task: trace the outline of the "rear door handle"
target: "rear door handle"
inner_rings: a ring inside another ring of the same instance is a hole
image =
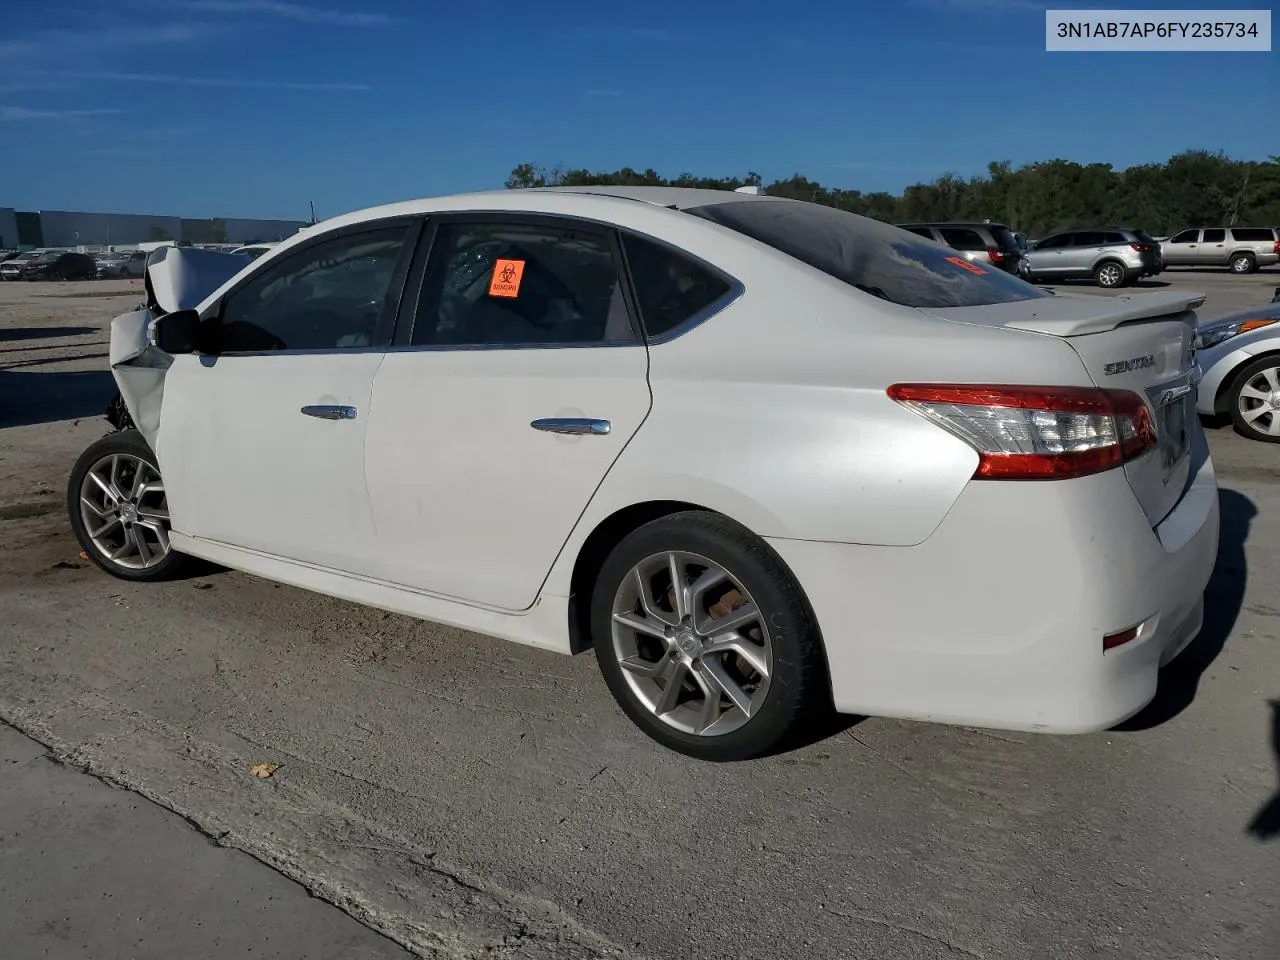
[[[322,419],[333,420],[355,420],[357,413],[356,408],[352,406],[334,405],[309,405],[301,407],[300,412],[305,415]]]
[[[584,418],[544,418],[532,421],[530,425],[536,430],[571,435],[609,435],[611,428],[611,423],[607,420]]]

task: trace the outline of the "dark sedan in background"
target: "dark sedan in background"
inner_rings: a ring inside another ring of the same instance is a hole
[[[94,278],[97,274],[97,266],[93,258],[86,254],[54,251],[43,254],[27,263],[22,269],[21,278],[28,281],[43,280],[81,280]]]

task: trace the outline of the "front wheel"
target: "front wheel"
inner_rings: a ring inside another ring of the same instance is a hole
[[[1261,358],[1243,368],[1232,383],[1230,398],[1230,412],[1235,430],[1244,437],[1265,442],[1280,443],[1280,357],[1270,356]]]
[[[592,639],[603,677],[621,708],[647,735],[671,749],[700,759],[723,761],[747,759],[775,748],[831,705],[821,641],[811,612],[798,584],[771,547],[738,524],[709,512],[689,511],[658,519],[634,531],[615,547],[601,568],[591,601]]]
[[[131,581],[158,581],[180,576],[191,559],[172,550],[169,538],[169,517],[166,493],[154,454],[137,430],[127,430],[108,435],[88,447],[76,462],[69,477],[67,493],[68,513],[73,532],[89,559],[112,576]]]

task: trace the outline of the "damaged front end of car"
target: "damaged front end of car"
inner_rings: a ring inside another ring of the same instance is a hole
[[[165,375],[174,358],[157,346],[154,337],[155,321],[168,314],[195,308],[250,263],[244,257],[200,249],[168,247],[158,249],[148,263],[144,276],[145,299],[135,310],[117,317],[111,323],[109,363],[117,385],[117,392],[105,411],[106,419],[116,431],[137,429],[149,444],[154,444],[159,427]]]

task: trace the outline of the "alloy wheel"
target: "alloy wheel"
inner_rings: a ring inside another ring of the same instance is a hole
[[[634,566],[618,587],[612,607],[612,646],[628,687],[643,706],[666,725],[687,734],[712,737],[729,733],[745,725],[765,703],[773,667],[773,653],[768,628],[760,609],[741,583],[723,567],[701,556],[681,551],[652,555]]]
[[[1236,402],[1239,414],[1250,427],[1262,434],[1280,437],[1280,367],[1266,367],[1253,374],[1239,389]]]
[[[1098,276],[1100,284],[1106,287],[1113,287],[1118,286],[1123,278],[1123,274],[1119,267],[1113,264],[1108,264],[1100,268]]]
[[[1252,261],[1247,257],[1242,256],[1235,259],[1232,263],[1232,268],[1234,272],[1244,274],[1250,272],[1252,267]]]
[[[163,482],[156,468],[141,458],[122,453],[112,453],[96,461],[85,476],[80,489],[80,511],[85,530],[92,547],[113,564],[132,570],[148,570],[160,564],[170,552],[169,515]]]

